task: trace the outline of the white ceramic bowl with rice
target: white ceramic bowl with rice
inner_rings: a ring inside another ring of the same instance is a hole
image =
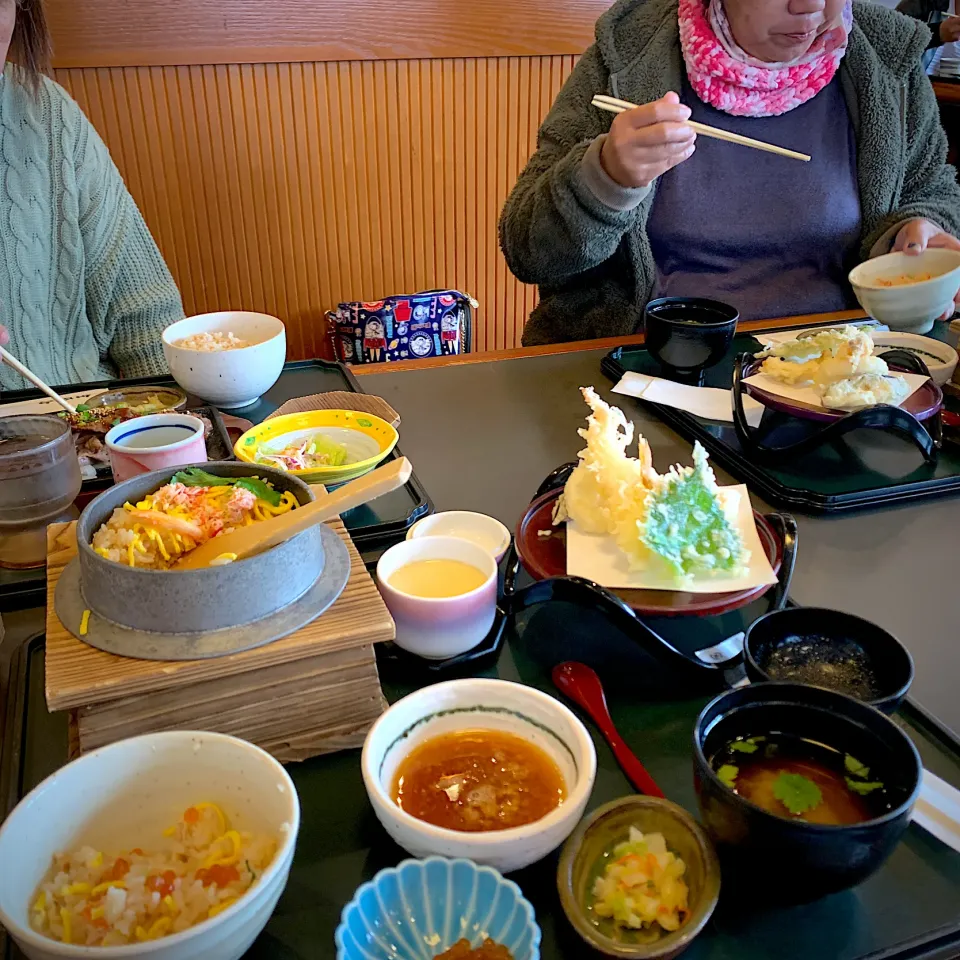
[[[596,774],[596,753],[592,738],[580,720],[568,708],[549,695],[526,685],[493,679],[462,679],[431,685],[400,700],[384,713],[367,735],[361,758],[362,774],[368,797],[380,822],[395,842],[417,858],[435,855],[451,858],[466,858],[508,873],[539,861],[562,844],[578,824],[591,794]],[[424,741],[452,732],[477,729],[501,731],[518,736],[544,751],[556,763],[566,784],[565,802],[540,819],[520,827],[487,832],[465,832],[439,827],[418,819],[401,809],[391,795],[394,777],[401,762]]]
[[[84,755],[47,779],[18,804],[0,831],[0,922],[29,960],[91,960],[96,957],[148,957],[154,960],[239,960],[266,925],[286,884],[294,852],[300,817],[299,801],[293,783],[281,765],[261,749],[238,739],[214,733],[176,731],[131,738]],[[235,903],[189,929],[148,941],[109,947],[60,942],[34,930],[30,922],[38,887],[46,875],[55,855],[88,846],[108,856],[139,848],[151,853],[161,848],[163,831],[190,807],[204,801],[218,804],[234,829],[276,839],[276,853],[251,886]]]
[[[234,409],[251,405],[278,380],[286,358],[285,325],[275,317],[251,312],[225,311],[186,318],[166,328],[162,335],[163,350],[172,375],[183,389],[217,406]]]
[[[937,319],[948,311],[952,313],[955,296],[960,285],[960,251],[932,248],[914,256],[901,253],[892,253],[865,261],[850,272],[849,279],[860,304],[870,316],[893,330],[918,334],[928,334]]]

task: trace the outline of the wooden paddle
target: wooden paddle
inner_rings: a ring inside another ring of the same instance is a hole
[[[199,569],[211,566],[216,561],[223,563],[251,556],[282,543],[316,523],[324,522],[403,486],[411,478],[412,466],[406,458],[402,457],[346,484],[316,501],[265,521],[259,522],[208,541],[186,554],[177,566],[177,570]]]

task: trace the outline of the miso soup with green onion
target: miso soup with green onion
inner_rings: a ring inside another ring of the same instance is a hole
[[[771,814],[787,819],[822,825],[851,825],[874,819],[897,807],[906,797],[903,787],[890,779],[890,772],[821,743],[786,734],[772,733],[733,739],[709,759],[711,767],[728,787],[740,796]]]

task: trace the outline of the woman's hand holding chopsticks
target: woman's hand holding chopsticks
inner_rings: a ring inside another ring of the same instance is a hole
[[[941,22],[938,29],[939,37],[940,41],[944,44],[952,43],[960,40],[960,16],[951,16]]]
[[[661,99],[618,114],[614,119],[601,153],[601,162],[608,175],[621,186],[629,188],[641,188],[649,186],[656,178],[690,157],[695,149],[696,132],[686,123],[691,114],[690,109],[679,101],[677,94],[670,92]]]

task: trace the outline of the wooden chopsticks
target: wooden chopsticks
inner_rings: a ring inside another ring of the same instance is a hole
[[[685,123],[700,135],[720,140],[806,162],[812,160],[811,156],[747,137],[689,120]],[[593,98],[592,105],[601,110],[612,113],[619,114],[638,107],[635,104],[604,95],[597,95]]]
[[[11,367],[23,377],[32,383],[70,414],[76,414],[76,408],[65,399],[58,394],[42,380],[21,363],[0,345],[0,361]]]

